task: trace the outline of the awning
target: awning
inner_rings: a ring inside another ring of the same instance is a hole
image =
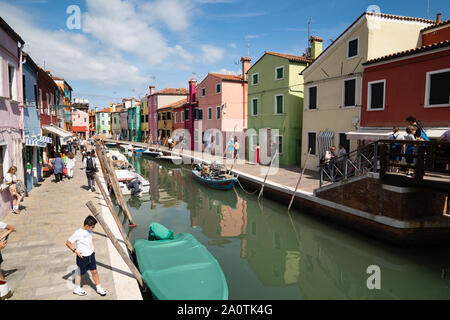
[[[320,157],[325,154],[325,151],[329,150],[334,143],[334,132],[330,131],[320,131],[317,137],[318,146],[319,156]]]
[[[348,132],[346,133],[347,139],[352,140],[369,140],[371,141],[386,140],[392,132],[392,127],[386,127],[382,128],[378,127],[376,128],[361,128],[356,131]],[[445,131],[450,130],[450,128],[438,127],[440,128],[434,127],[428,127],[430,128],[425,127],[424,129],[426,133],[429,138],[436,139],[440,137]],[[406,127],[399,127],[400,133],[406,135]]]
[[[85,126],[72,126],[72,131],[75,132],[87,132],[88,130],[89,129]]]
[[[44,125],[43,127],[42,125],[42,130],[44,130],[57,135],[65,140],[73,136],[73,134],[72,133],[62,129],[53,125]]]
[[[26,143],[24,144],[27,146],[32,146],[45,147],[47,143],[52,143],[52,138],[43,136],[26,136],[25,139]]]

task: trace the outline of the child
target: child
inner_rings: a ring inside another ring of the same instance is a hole
[[[413,155],[415,150],[415,146],[412,144],[407,144],[406,143],[404,152],[407,156],[404,158],[406,159],[406,163],[410,165],[414,163],[414,159]],[[416,140],[415,136],[416,132],[416,127],[410,125],[406,128],[407,136],[404,137],[404,140],[412,141]],[[407,175],[411,175],[412,177],[413,172],[413,168],[408,168],[407,171]]]
[[[96,285],[96,292],[102,296],[105,296],[107,292],[101,287],[96,265],[95,254],[95,250],[92,237],[92,232],[95,227],[97,221],[93,216],[89,216],[85,219],[83,227],[75,231],[75,232],[66,242],[66,246],[77,255],[76,259],[76,263],[79,268],[75,278],[75,288],[73,293],[80,296],[84,296],[88,293],[81,288],[81,277],[90,269],[93,280]],[[76,249],[71,245],[76,242]]]
[[[73,174],[75,165],[75,161],[76,161],[73,153],[71,152],[68,153],[68,158],[66,163],[67,171],[67,175],[68,179],[72,179],[73,178]]]

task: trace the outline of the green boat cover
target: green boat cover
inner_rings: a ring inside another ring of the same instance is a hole
[[[136,241],[134,247],[139,269],[142,275],[143,280],[152,292],[153,296],[157,299],[162,300],[228,300],[228,289],[225,276],[218,262],[212,255],[195,237],[190,234],[179,234],[174,239],[170,240],[151,241],[142,239]]]
[[[164,226],[158,223],[152,223],[150,227],[149,228],[149,233],[148,240],[152,241],[157,240],[165,240],[174,239],[174,235],[173,231],[168,229]]]

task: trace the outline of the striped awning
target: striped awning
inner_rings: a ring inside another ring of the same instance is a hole
[[[45,147],[47,143],[52,143],[52,138],[43,136],[26,136],[25,139],[26,143],[25,144],[26,146],[30,146]]]
[[[317,138],[318,143],[319,157],[323,157],[321,156],[325,154],[325,151],[329,150],[334,143],[334,132],[330,131],[320,131]]]

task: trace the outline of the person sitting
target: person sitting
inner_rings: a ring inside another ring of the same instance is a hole
[[[13,197],[13,211],[11,211],[15,214],[19,214],[20,212],[19,207],[20,203],[22,200],[24,195],[19,192],[17,188],[17,184],[19,180],[18,180],[16,175],[17,169],[17,167],[13,166],[11,166],[4,178],[4,182],[8,188],[9,191]]]
[[[210,175],[210,167],[206,164],[204,163],[202,166],[201,172],[201,176],[204,178],[209,177]]]

